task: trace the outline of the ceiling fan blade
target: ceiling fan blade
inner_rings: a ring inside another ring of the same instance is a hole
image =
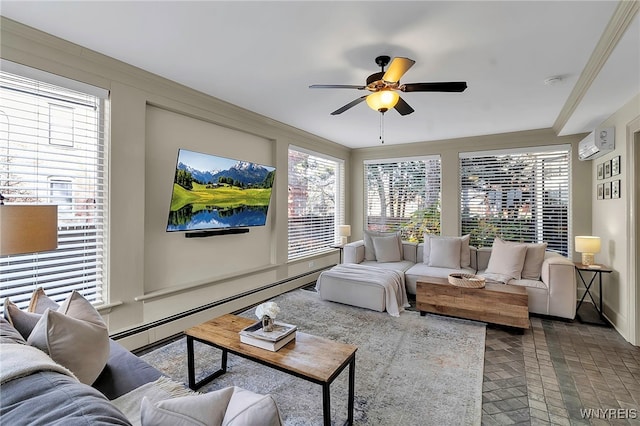
[[[401,85],[400,88],[403,92],[460,92],[464,91],[467,87],[467,82],[434,82],[432,83],[409,83]]]
[[[399,112],[402,116],[410,114],[414,112],[414,109],[405,101],[400,97],[397,103],[394,108]]]
[[[382,79],[386,82],[391,83],[398,82],[401,78],[407,71],[410,68],[414,65],[415,61],[407,58],[401,57],[395,57],[389,66]]]
[[[314,85],[310,85],[309,88],[333,89],[353,89],[364,90],[366,86],[358,85],[332,85],[316,84]]]
[[[342,113],[355,106],[360,103],[366,99],[368,95],[367,95],[360,97],[331,113],[331,115],[337,115]]]

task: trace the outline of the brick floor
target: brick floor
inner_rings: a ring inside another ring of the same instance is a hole
[[[483,409],[482,424],[487,426],[512,424],[533,425],[586,425],[625,424],[640,425],[640,348],[627,343],[613,328],[583,324],[578,321],[564,321],[532,316],[530,329],[523,332],[491,325],[487,326],[483,389]],[[592,410],[589,416],[584,410]]]

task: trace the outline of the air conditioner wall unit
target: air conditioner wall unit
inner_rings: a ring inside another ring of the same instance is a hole
[[[609,127],[607,128],[597,129],[584,138],[579,144],[578,154],[581,161],[592,160],[600,157],[614,150],[615,148],[615,127]]]

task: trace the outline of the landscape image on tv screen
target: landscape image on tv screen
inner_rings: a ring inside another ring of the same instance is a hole
[[[167,231],[206,230],[258,226],[265,226],[275,174],[275,168],[269,166],[180,149],[178,155],[174,178],[170,210],[167,227]]]

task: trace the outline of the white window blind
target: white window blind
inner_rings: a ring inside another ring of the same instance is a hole
[[[58,208],[58,249],[49,252],[4,256],[0,257],[0,300],[8,297],[21,308],[27,307],[32,290],[42,286],[55,301],[62,301],[72,290],[76,290],[95,304],[103,303],[106,297],[107,179],[107,164],[104,134],[104,119],[105,101],[101,97],[2,71],[0,75],[0,192],[6,199],[5,204],[56,204]],[[52,80],[65,82],[61,78],[53,76]],[[107,93],[95,87],[94,93]],[[36,75],[45,75],[40,71],[34,70]]]
[[[438,155],[428,157],[379,160],[366,161],[364,165],[366,192],[366,221],[367,229],[386,231],[400,231],[404,240],[412,241],[422,241],[424,233],[440,234],[441,167],[441,161]]]
[[[290,147],[288,153],[288,256],[290,260],[326,251],[332,245],[337,243],[337,226],[344,223],[344,161],[294,147]]]
[[[531,149],[488,152],[464,153],[460,155],[461,219],[461,234],[471,234],[471,244],[480,247],[491,246],[494,238],[497,236],[509,241],[548,243],[548,249],[567,255],[571,251],[569,211],[570,177],[570,146],[557,146],[553,147],[539,147]]]

